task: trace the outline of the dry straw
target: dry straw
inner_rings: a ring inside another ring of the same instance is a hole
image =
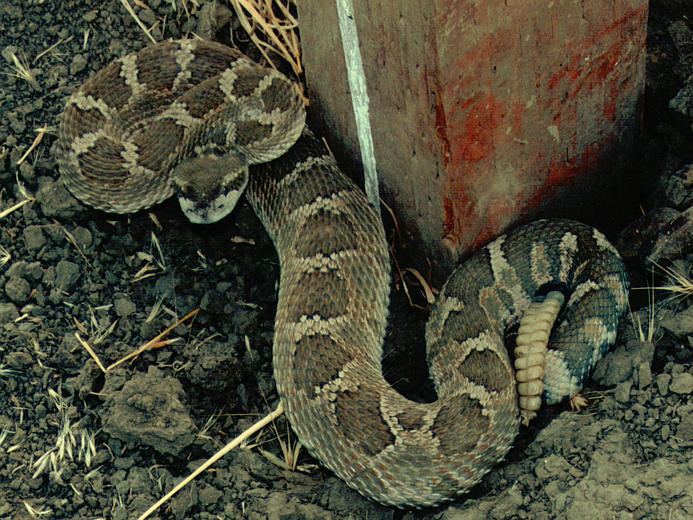
[[[290,64],[295,74],[299,77],[303,71],[302,67],[300,45],[298,33],[298,22],[292,11],[295,7],[295,0],[230,0],[230,4],[234,9],[243,28],[268,62],[276,68],[270,56],[273,53],[278,55]]]

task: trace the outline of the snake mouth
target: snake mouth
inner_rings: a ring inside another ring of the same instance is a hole
[[[205,155],[189,158],[178,165],[172,173],[172,177],[180,207],[185,215],[193,224],[207,224],[217,222],[232,212],[248,183],[248,167],[244,157],[230,153],[222,156]]]
[[[219,221],[231,213],[242,193],[242,190],[231,190],[209,202],[202,202],[189,199],[181,195],[178,196],[179,204],[183,213],[192,224],[211,224]]]

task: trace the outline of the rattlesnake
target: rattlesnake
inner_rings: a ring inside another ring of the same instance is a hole
[[[619,254],[596,229],[567,220],[543,220],[524,226],[490,243],[459,268],[446,283],[432,311],[426,331],[428,366],[438,398],[434,403],[415,403],[395,392],[381,375],[381,355],[386,326],[390,276],[388,250],[380,217],[359,188],[342,173],[320,141],[304,128],[304,108],[292,84],[279,73],[260,67],[233,50],[216,43],[186,40],[163,42],[116,60],[81,86],[68,100],[59,129],[58,160],[63,180],[74,195],[96,208],[117,213],[132,212],[154,205],[177,191],[184,212],[195,222],[216,220],[231,210],[247,181],[245,194],[276,246],[281,268],[274,341],[274,367],[277,390],[297,437],[315,457],[360,493],[388,505],[420,507],[439,503],[465,492],[504,457],[519,428],[518,399],[512,365],[502,339],[508,326],[516,321],[535,295],[553,287],[568,296],[547,356],[544,399],[550,403],[575,394],[600,355],[615,338],[618,319],[626,307],[628,281]],[[222,194],[218,176],[229,185]]]

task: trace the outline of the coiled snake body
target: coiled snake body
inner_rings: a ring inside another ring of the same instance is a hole
[[[274,340],[274,367],[277,389],[293,429],[308,450],[354,489],[384,504],[421,507],[445,501],[465,492],[504,457],[518,430],[519,418],[514,372],[503,339],[506,328],[517,320],[537,292],[548,286],[559,287],[568,295],[545,362],[545,400],[551,403],[575,394],[600,355],[615,339],[617,323],[626,305],[628,283],[620,257],[599,231],[568,220],[543,220],[518,229],[486,246],[451,275],[433,309],[426,330],[428,367],[438,398],[434,403],[414,403],[393,390],[381,375],[381,353],[386,324],[390,275],[388,252],[380,217],[356,185],[342,174],[319,140],[304,128],[303,106],[290,83],[278,73],[259,67],[229,48],[210,42],[184,40],[163,42],[115,61],[80,87],[68,101],[60,126],[58,156],[63,181],[79,199],[106,212],[133,212],[155,204],[177,192],[184,212],[197,222],[215,220],[229,212],[247,182],[246,195],[275,244],[281,267]]]

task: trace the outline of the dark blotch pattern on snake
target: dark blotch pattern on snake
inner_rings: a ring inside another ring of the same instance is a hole
[[[547,286],[560,286],[567,296],[545,363],[545,401],[553,402],[575,394],[601,354],[615,339],[618,320],[627,305],[628,281],[619,254],[596,229],[568,220],[542,220],[520,228],[488,244],[453,273],[434,306],[426,330],[429,368],[438,399],[431,403],[412,402],[392,389],[381,374],[381,357],[387,317],[390,273],[388,251],[380,216],[353,182],[343,175],[320,141],[304,128],[304,110],[296,90],[283,76],[254,64],[235,51],[215,43],[185,40],[160,43],[115,61],[85,83],[69,99],[59,127],[59,164],[64,182],[76,197],[101,210],[122,213],[145,209],[176,193],[186,214],[195,222],[215,221],[230,211],[243,190],[276,246],[281,268],[274,341],[274,366],[277,389],[293,429],[310,452],[354,489],[384,504],[419,507],[440,503],[465,492],[506,454],[519,429],[518,397],[512,364],[502,340],[507,327],[516,322],[537,291]]]

